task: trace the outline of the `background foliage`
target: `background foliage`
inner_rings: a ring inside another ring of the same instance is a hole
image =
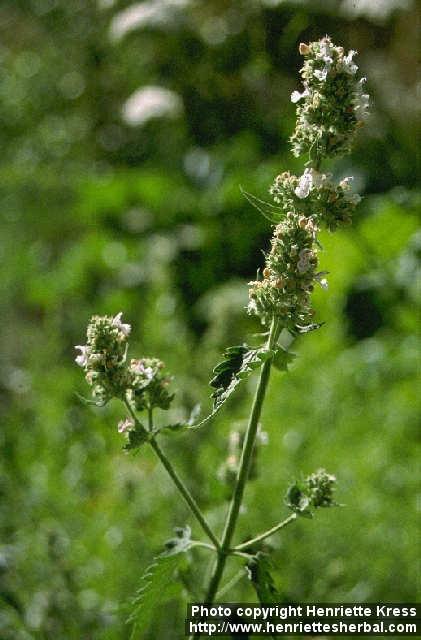
[[[334,165],[337,176],[356,175],[355,187],[366,195],[353,228],[325,237],[322,267],[330,271],[330,292],[317,292],[318,317],[327,325],[293,345],[299,355],[287,376],[274,372],[262,421],[269,443],[260,447],[238,532],[241,540],[286,516],[283,495],[288,482],[323,465],[339,478],[338,500],[347,508],[322,511],[313,521],[301,520],[273,540],[277,585],[286,601],[411,601],[416,595],[416,419],[420,403],[415,381],[419,366],[416,335],[421,243],[417,218],[415,110],[416,106],[417,9],[410,0],[230,1],[148,0],[140,3],[70,0],[4,0],[0,8],[0,109],[1,143],[0,175],[2,335],[1,339],[0,586],[0,630],[2,640],[117,639],[129,637],[122,605],[135,591],[140,576],[177,525],[193,522],[153,457],[144,451],[137,459],[123,454],[116,424],[123,411],[115,404],[100,410],[83,406],[73,393],[87,391],[73,358],[91,313],[123,313],[133,325],[132,354],[161,356],[176,376],[178,419],[198,402],[209,408],[208,374],[224,348],[259,329],[245,314],[248,280],[253,279],[271,228],[243,198],[238,185],[264,199],[274,175],[286,169],[300,171],[303,164],[292,158],[287,141],[295,122],[289,93],[298,86],[298,43],[330,34],[335,42],[360,50],[359,62],[374,100],[373,115],[359,138],[353,155]],[[251,378],[215,419],[200,432],[168,437],[164,444],[217,528],[221,526],[229,492],[217,472],[228,453],[228,433],[244,427],[255,379]],[[181,587],[142,638],[180,638],[187,590]],[[178,96],[167,116],[150,118],[134,92],[146,86],[167,88]],[[207,551],[192,550],[189,555],[200,565],[200,571],[185,562],[182,580],[201,596],[199,577],[208,559]],[[252,588],[245,575],[228,596],[233,601],[253,599]]]

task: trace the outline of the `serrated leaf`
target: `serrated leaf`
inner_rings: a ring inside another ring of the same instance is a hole
[[[189,429],[196,429],[202,426],[212,418],[220,409],[235,390],[240,382],[248,377],[254,370],[259,368],[268,359],[273,356],[275,352],[264,347],[254,349],[245,344],[229,347],[223,352],[224,360],[217,364],[213,370],[214,377],[210,380],[210,384],[215,390],[211,395],[213,402],[213,410],[209,415],[196,425],[189,426]]]
[[[260,603],[265,604],[275,603],[280,601],[280,595],[275,585],[273,578],[271,574],[272,564],[267,554],[259,552],[248,561],[247,566],[248,574],[258,597]]]
[[[262,200],[251,194],[246,191],[240,186],[240,191],[254,208],[258,210],[264,217],[274,224],[278,224],[284,215],[285,215],[281,207],[272,204]]]
[[[137,640],[144,636],[156,614],[157,610],[161,610],[164,603],[176,595],[181,586],[174,578],[174,574],[181,563],[182,557],[182,553],[178,552],[170,554],[166,553],[157,556],[152,564],[147,568],[140,581],[140,586],[135,597],[132,602],[132,611],[127,621],[133,624],[130,640]]]
[[[296,357],[296,354],[289,351],[280,346],[276,350],[273,360],[273,365],[280,371],[284,372],[288,371],[288,366],[293,362]]]
[[[216,374],[211,380],[210,385],[216,389],[211,396],[214,400],[213,411],[218,410],[236,388],[240,381],[248,377],[252,371],[260,367],[265,361],[275,353],[264,348],[255,349],[251,349],[246,345],[238,345],[240,346],[230,347],[225,350],[224,355],[225,359],[214,368],[213,373]]]

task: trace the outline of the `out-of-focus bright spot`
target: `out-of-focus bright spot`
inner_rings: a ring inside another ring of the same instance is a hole
[[[192,0],[150,0],[152,1],[133,4],[116,15],[111,22],[110,29],[110,35],[113,40],[119,40],[132,30],[147,26],[155,26],[167,23],[173,15],[175,11],[185,8]]]
[[[105,534],[105,539],[108,544],[113,548],[117,547],[122,543],[123,539],[123,533],[119,527],[114,526],[107,530]]]
[[[225,40],[229,33],[228,26],[226,22],[223,17],[212,17],[205,21],[202,26],[200,30],[201,35],[203,39],[207,44],[212,45],[216,45],[221,44]]]
[[[341,7],[342,11],[348,15],[354,16],[357,15],[363,15],[370,19],[381,21],[388,18],[393,11],[399,9],[407,9],[411,8],[413,4],[413,0],[343,0]]]
[[[122,220],[125,227],[127,229],[132,233],[140,233],[152,226],[153,222],[153,215],[149,210],[135,207],[130,209],[124,214]]]
[[[119,272],[118,276],[118,280],[122,287],[129,288],[138,286],[146,280],[146,271],[144,266],[140,263],[133,262],[125,263]]]
[[[20,368],[14,368],[9,371],[8,377],[7,375],[6,380],[6,386],[13,392],[17,394],[24,394],[28,393],[31,389],[32,383],[31,376],[28,371],[24,370]]]
[[[77,71],[73,71],[66,74],[60,79],[59,84],[59,88],[64,97],[72,100],[78,98],[83,92],[85,87],[85,83],[83,78],[81,74]]]
[[[147,86],[138,90],[127,100],[122,109],[122,116],[124,121],[128,124],[133,126],[145,124],[149,119],[160,117],[175,117],[182,112],[182,102],[179,96],[174,92],[164,88],[155,86]]]
[[[15,67],[16,71],[20,76],[25,78],[29,78],[35,75],[39,70],[41,66],[41,61],[39,55],[31,51],[23,51],[17,58],[15,63]]]
[[[106,263],[106,265],[112,268],[117,268],[121,266],[126,260],[127,256],[127,250],[125,246],[120,242],[109,242],[104,248],[102,253],[104,262]]]
[[[115,0],[98,0],[97,5],[100,10],[105,10],[109,9],[113,7],[115,3]]]
[[[287,431],[283,437],[283,443],[286,449],[292,452],[296,451],[299,448],[303,441],[303,435],[297,431],[293,430]]]
[[[198,148],[194,148],[187,152],[183,161],[185,171],[189,176],[200,179],[204,179],[209,175],[210,167],[210,156],[204,149]]]

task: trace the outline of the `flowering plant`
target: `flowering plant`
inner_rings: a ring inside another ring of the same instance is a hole
[[[310,296],[317,285],[327,290],[327,272],[319,269],[320,242],[317,235],[322,228],[332,231],[350,224],[360,197],[351,190],[349,176],[336,184],[330,175],[320,171],[322,160],[349,152],[355,134],[366,116],[369,97],[363,92],[364,78],[357,79],[357,66],[354,61],[355,51],[346,53],[326,36],[319,41],[300,45],[299,50],[304,57],[302,72],[304,92],[293,91],[291,101],[297,104],[297,125],[291,139],[293,153],[298,156],[308,154],[309,159],[301,177],[285,172],[276,177],[270,189],[275,204],[265,203],[248,194],[249,199],[270,219],[274,226],[270,249],[266,254],[262,276],[249,283],[248,312],[269,327],[266,343],[254,349],[245,344],[226,348],[223,361],[215,367],[211,381],[213,408],[209,416],[197,423],[194,416],[184,422],[155,428],[153,411],[169,409],[175,395],[170,390],[171,379],[160,360],[148,357],[127,360],[130,325],[122,322],[122,312],[115,316],[93,317],[88,325],[86,345],[78,345],[76,363],[84,369],[87,382],[92,388],[93,402],[101,406],[115,397],[124,403],[127,415],[118,423],[118,430],[125,439],[124,450],[137,450],[145,444],[151,445],[209,541],[192,540],[190,527],[176,530],[176,537],[167,542],[165,551],[146,572],[133,608],[134,634],[145,625],[158,593],[163,593],[176,569],[176,559],[190,548],[201,547],[216,554],[214,569],[204,597],[206,603],[211,604],[217,596],[227,560],[232,556],[243,558],[258,596],[274,588],[262,547],[264,541],[301,516],[311,517],[316,509],[337,505],[333,498],[335,477],[322,469],[292,484],[286,492],[285,504],[291,511],[289,517],[244,543],[232,545],[246,484],[253,466],[259,421],[272,366],[286,371],[294,355],[279,345],[280,334],[286,332],[293,336],[319,328]],[[161,435],[169,431],[179,431],[199,428],[215,415],[241,382],[255,370],[261,370],[245,435],[233,433],[230,439],[230,455],[219,474],[228,480],[232,489],[232,496],[221,538],[216,534],[191,493],[158,442]],[[193,637],[201,637],[198,630]]]

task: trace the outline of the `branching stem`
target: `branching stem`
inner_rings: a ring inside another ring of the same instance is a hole
[[[203,530],[212,542],[215,548],[219,550],[221,546],[219,541],[208,524],[199,506],[167,457],[158,444],[154,436],[150,434],[149,443],[157,456],[160,460],[175,485],[187,504]],[[140,424],[133,409],[126,398],[124,402],[131,416],[136,424]],[[148,411],[148,423],[149,431],[153,432],[153,424],[152,411]]]
[[[262,541],[276,533],[283,528],[297,519],[297,514],[293,512],[293,514],[280,523],[279,523],[270,529],[258,535],[254,538],[247,541],[233,548],[232,551],[235,552],[242,551]]]

